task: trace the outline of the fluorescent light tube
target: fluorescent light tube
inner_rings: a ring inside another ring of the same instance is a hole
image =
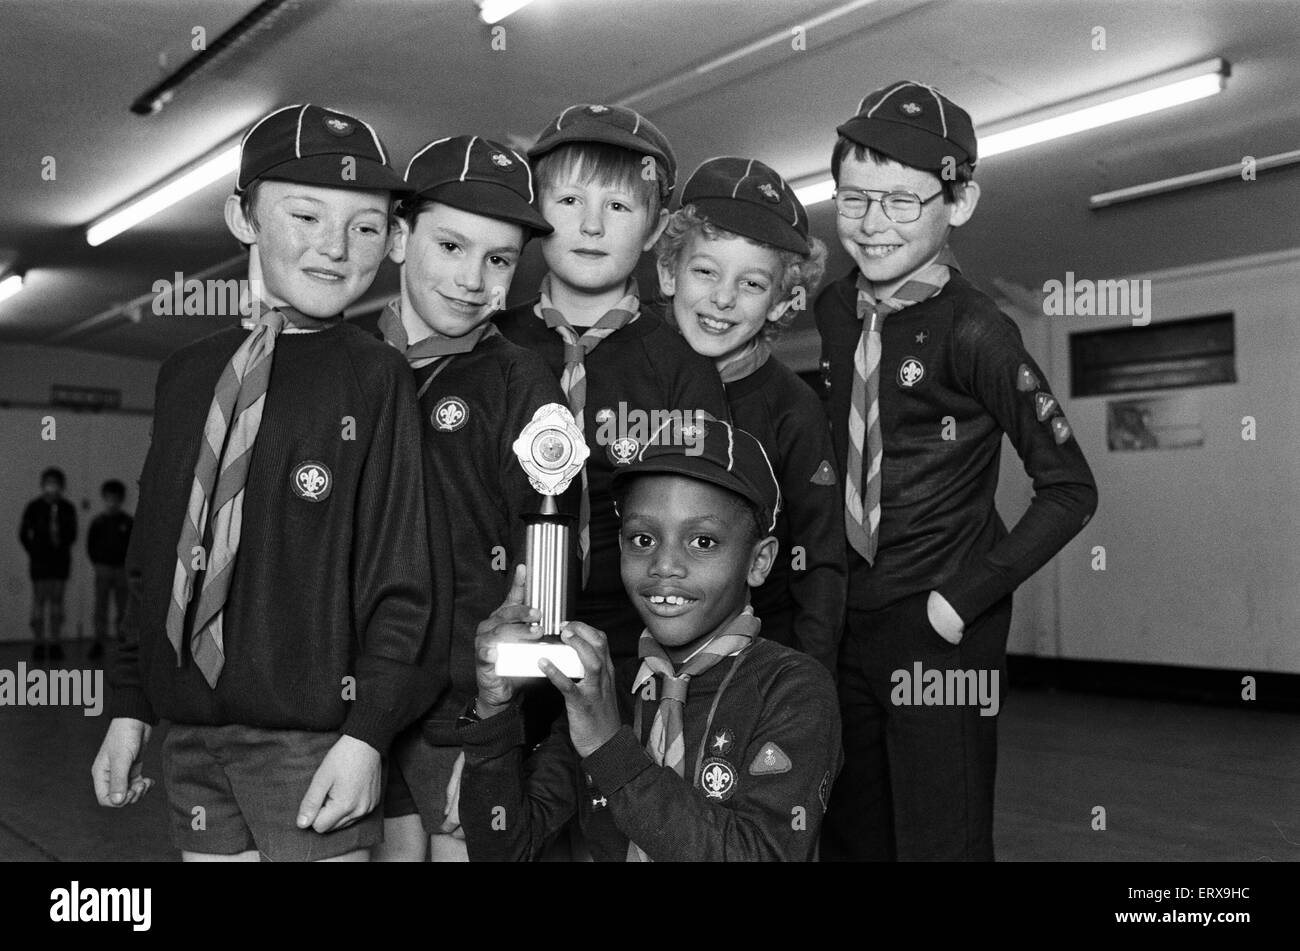
[[[1137,117],[1208,97],[1221,91],[1225,85],[1222,72],[1214,71],[1137,93],[1126,95],[1093,105],[1072,110],[1052,117],[1030,122],[1020,121],[1015,127],[981,136],[979,142],[979,154],[981,159]]]
[[[821,180],[815,180],[807,184],[794,188],[795,197],[805,206],[817,204],[832,199],[835,186],[833,178],[826,178]]]
[[[533,0],[480,0],[480,19],[487,24],[495,24],[528,5]]]
[[[238,169],[240,147],[236,144],[224,149],[168,182],[150,189],[138,197],[94,221],[86,230],[86,240],[92,247],[100,245],[117,235],[161,212],[221,178],[234,175]]]
[[[0,280],[0,302],[18,293],[24,287],[24,276],[20,274],[12,274]]]

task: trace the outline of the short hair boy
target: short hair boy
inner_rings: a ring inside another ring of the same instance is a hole
[[[34,641],[32,655],[34,662],[61,661],[64,657],[60,639],[64,616],[64,597],[71,566],[71,550],[77,534],[76,508],[62,496],[67,483],[64,472],[56,467],[48,467],[40,475],[41,495],[29,502],[24,510],[19,529],[19,540],[29,557],[29,573],[33,591],[30,618]]]
[[[778,551],[772,531],[781,502],[779,485],[759,441],[724,421],[707,420],[696,454],[675,435],[643,445],[634,462],[615,476],[621,516],[621,577],[646,626],[639,640],[639,659],[615,668],[604,633],[580,621],[569,622],[562,638],[580,655],[585,676],[573,683],[547,662],[542,669],[565,699],[566,711],[549,738],[527,753],[512,682],[493,673],[497,643],[534,638],[535,613],[523,603],[523,570],[518,571],[509,599],[479,628],[478,696],[459,731],[466,748],[460,812],[472,860],[533,860],[574,816],[595,859],[606,861],[701,861],[808,860],[816,854],[818,832],[841,756],[834,685],[826,669],[806,655],[758,635],[761,624],[749,604],[750,589],[762,584]]]
[[[127,559],[132,582],[127,639],[113,667],[112,722],[94,767],[95,790],[102,806],[126,806],[148,791],[139,758],[153,723],[163,717],[172,723],[162,750],[173,841],[186,859],[363,860],[380,836],[381,757],[395,735],[430,702],[420,667],[430,612],[430,571],[417,404],[409,370],[399,354],[341,316],[368,289],[389,247],[391,196],[405,188],[374,129],[354,116],[308,104],[286,107],[263,117],[242,139],[237,191],[226,203],[226,225],[250,249],[249,276],[260,315],[177,351],[159,370],[152,441],[141,478],[137,525]]]
[[[401,265],[401,296],[390,303],[378,323],[384,339],[403,353],[412,369],[419,398],[429,507],[446,513],[454,571],[449,671],[451,687],[425,716],[396,739],[390,761],[385,802],[385,841],[377,855],[384,860],[422,860],[427,850],[435,861],[464,858],[463,834],[458,840],[454,803],[459,745],[455,730],[457,716],[475,695],[474,642],[476,627],[499,604],[509,588],[511,566],[523,558],[524,513],[536,510],[538,498],[511,447],[541,405],[565,402],[559,384],[540,356],[508,341],[489,320],[503,306],[525,242],[552,229],[536,209],[533,177],[526,159],[504,145],[479,136],[455,136],[428,143],[409,161],[404,178],[411,193],[403,202],[391,257]]]
[[[836,454],[843,473],[849,565],[849,608],[839,676],[846,762],[823,838],[823,859],[991,859],[997,718],[971,699],[928,705],[895,704],[898,671],[975,671],[1002,681],[1013,590],[1063,547],[1085,525],[1096,506],[1096,486],[1083,454],[1042,371],[1024,348],[1017,326],[961,274],[947,244],[952,231],[972,218],[980,193],[972,178],[978,149],[970,116],[932,87],[904,80],[865,96],[855,116],[839,127],[832,158],[838,238],[856,267],[823,290],[815,304]],[[1036,492],[1030,507],[1008,534],[994,506],[1003,433],[1017,451]]]
[[[554,230],[540,242],[548,272],[541,284],[539,297],[505,311],[495,322],[508,339],[541,355],[559,380],[592,452],[576,490],[582,496],[577,537],[584,581],[575,615],[606,632],[615,658],[634,656],[640,624],[619,579],[617,550],[618,522],[610,489],[613,473],[630,463],[639,445],[666,414],[727,416],[725,396],[712,362],[694,353],[642,299],[633,272],[643,252],[650,250],[665,226],[676,174],[676,159],[666,138],[650,121],[629,108],[596,104],[571,105],[550,122],[528,154],[536,169],[541,211]]]
[[[656,247],[661,291],[671,299],[667,317],[696,352],[715,361],[726,392],[732,421],[760,440],[776,471],[785,503],[775,529],[780,552],[765,583],[753,593],[755,610],[764,623],[764,635],[807,652],[835,673],[847,593],[842,495],[835,474],[830,434],[821,400],[804,382],[772,355],[770,342],[793,320],[798,306],[813,293],[824,269],[826,247],[809,233],[807,212],[784,180],[758,159],[722,157],[705,161],[685,184],[681,208],[673,214]]]
[[[87,552],[94,569],[94,606],[93,610],[94,638],[88,654],[92,660],[102,656],[108,637],[108,617],[110,599],[114,607],[114,622],[119,640],[121,635],[128,591],[125,563],[133,522],[131,515],[122,509],[126,496],[126,487],[120,480],[110,479],[101,484],[101,493],[104,509],[91,523],[87,537]]]

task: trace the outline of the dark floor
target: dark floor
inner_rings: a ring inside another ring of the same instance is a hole
[[[1300,716],[1023,689],[1008,699],[1001,716],[996,848],[1001,860],[1103,860],[1300,861]],[[164,791],[157,785],[140,803],[120,811],[98,808],[91,789],[90,766],[108,722],[72,708],[0,707],[0,861],[108,860],[175,860],[164,826]],[[0,644],[0,668],[16,672],[18,661],[29,661],[28,645]],[[146,754],[146,776],[160,777],[157,730]],[[1105,808],[1105,831],[1092,830],[1096,806]],[[81,664],[82,650],[71,648],[64,665]]]

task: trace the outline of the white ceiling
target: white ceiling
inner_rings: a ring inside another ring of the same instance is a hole
[[[202,25],[210,42],[255,5],[254,0],[3,0],[0,4],[0,131],[0,264],[28,271],[28,287],[0,305],[0,341],[49,342],[155,359],[215,326],[197,318],[116,319],[69,337],[66,330],[180,272],[190,275],[238,253],[219,212],[231,183],[220,183],[98,248],[86,246],[82,230],[87,222],[239,133],[258,116],[279,105],[308,100],[353,112],[373,122],[400,163],[431,137],[468,132],[529,139],[557,110],[574,101],[617,101],[650,89],[634,102],[671,137],[685,172],[716,154],[756,155],[792,179],[826,170],[835,131],[864,93],[899,77],[932,82],[970,110],[978,126],[1215,56],[1233,64],[1227,90],[1217,97],[1106,129],[987,160],[977,172],[985,193],[979,211],[954,243],[968,273],[987,284],[994,276],[1032,287],[1067,270],[1105,276],[1300,245],[1300,167],[1261,174],[1257,183],[1231,182],[1092,213],[1086,203],[1092,193],[1300,147],[1300,4],[1290,0],[1151,0],[1123,3],[1056,0],[876,0],[808,31],[806,51],[781,40],[705,73],[694,68],[846,5],[844,0],[542,0],[504,21],[506,50],[496,52],[471,0],[335,0],[307,3],[183,88],[160,114],[143,119],[127,111],[131,100],[190,56],[191,29]],[[813,228],[833,245],[829,207],[816,207]],[[57,180],[41,180],[44,156],[57,161]],[[394,271],[387,265],[375,290],[395,287]],[[1096,26],[1106,29],[1106,51],[1091,48]],[[516,286],[537,278],[531,261]]]

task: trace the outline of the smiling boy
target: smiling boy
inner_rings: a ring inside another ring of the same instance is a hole
[[[594,858],[604,861],[712,861],[807,860],[814,856],[827,796],[839,765],[839,726],[832,680],[824,668],[805,655],[757,635],[762,624],[749,607],[749,590],[763,582],[778,551],[772,531],[781,502],[779,485],[759,441],[724,422],[708,420],[695,455],[671,432],[643,446],[634,462],[615,477],[622,527],[620,576],[645,625],[636,660],[615,669],[604,632],[577,620],[562,635],[583,661],[584,677],[573,683],[546,661],[542,669],[564,698],[566,710],[548,739],[526,754],[514,683],[493,673],[497,643],[536,638],[535,615],[523,602],[524,571],[520,568],[507,601],[478,629],[478,696],[463,718],[460,734],[467,750],[460,810],[473,860],[532,860],[576,816]]]
[[[162,752],[173,840],[186,860],[364,860],[380,835],[381,758],[395,734],[432,701],[420,671],[430,613],[428,544],[415,393],[408,368],[395,351],[342,319],[343,310],[368,289],[389,247],[390,196],[404,188],[374,130],[354,116],[303,104],[266,115],[243,137],[236,191],[226,202],[226,225],[248,251],[254,317],[172,354],[158,373],[153,431],[127,563],[131,584],[127,638],[112,669],[111,723],[92,770],[100,805],[119,807],[136,802],[150,787],[139,760],[157,719],[172,721]]]
[[[838,238],[856,267],[821,293],[816,304],[833,437],[844,483],[849,565],[848,623],[841,650],[839,679],[846,759],[823,839],[823,859],[991,859],[997,723],[976,705],[903,706],[893,703],[894,671],[983,671],[1005,684],[1005,651],[1014,589],[1061,549],[1086,523],[1096,507],[1096,485],[1070,426],[1014,323],[961,274],[947,244],[952,230],[969,222],[981,194],[972,177],[978,149],[970,116],[929,85],[900,81],[868,94],[854,117],[840,127],[832,156]],[[1009,534],[993,505],[1004,433],[1020,457],[1036,495]]]
[[[681,209],[673,214],[656,247],[661,290],[670,300],[669,319],[696,352],[714,360],[724,385],[733,423],[761,440],[779,479],[785,504],[775,527],[780,552],[765,583],[754,592],[755,611],[764,621],[764,636],[808,652],[834,673],[844,614],[846,576],[842,497],[832,464],[833,453],[824,410],[814,391],[772,355],[770,341],[795,318],[794,304],[811,296],[824,269],[826,246],[809,234],[807,213],[781,176],[756,159],[721,157],[703,162],[684,187]]]
[[[615,658],[635,656],[640,624],[619,579],[618,519],[613,506],[611,483],[614,473],[629,464],[647,433],[623,422],[659,418],[669,411],[691,419],[700,411],[724,420],[728,414],[724,393],[712,362],[696,354],[642,300],[633,273],[642,254],[651,249],[665,226],[676,173],[676,160],[666,137],[643,116],[625,107],[581,104],[567,108],[549,124],[528,154],[536,167],[541,211],[554,230],[541,241],[548,272],[535,299],[507,310],[495,321],[508,339],[541,355],[561,383],[570,408],[592,452],[580,478],[577,540],[583,580],[575,615],[606,632]]]
[[[404,354],[413,372],[420,403],[429,507],[446,512],[454,578],[449,671],[431,671],[434,677],[450,676],[451,690],[394,743],[385,798],[385,842],[376,855],[383,860],[422,861],[427,851],[434,861],[464,859],[455,808],[460,750],[455,730],[457,716],[475,693],[474,640],[477,624],[499,604],[509,588],[509,568],[522,558],[525,513],[535,510],[538,498],[511,447],[539,407],[565,400],[558,383],[541,357],[506,340],[489,319],[502,308],[525,242],[552,229],[536,209],[533,179],[527,161],[508,147],[476,135],[435,140],[419,150],[407,165],[405,179],[411,195],[403,201],[391,256],[401,267],[400,297],[391,303],[378,324],[385,340]]]

